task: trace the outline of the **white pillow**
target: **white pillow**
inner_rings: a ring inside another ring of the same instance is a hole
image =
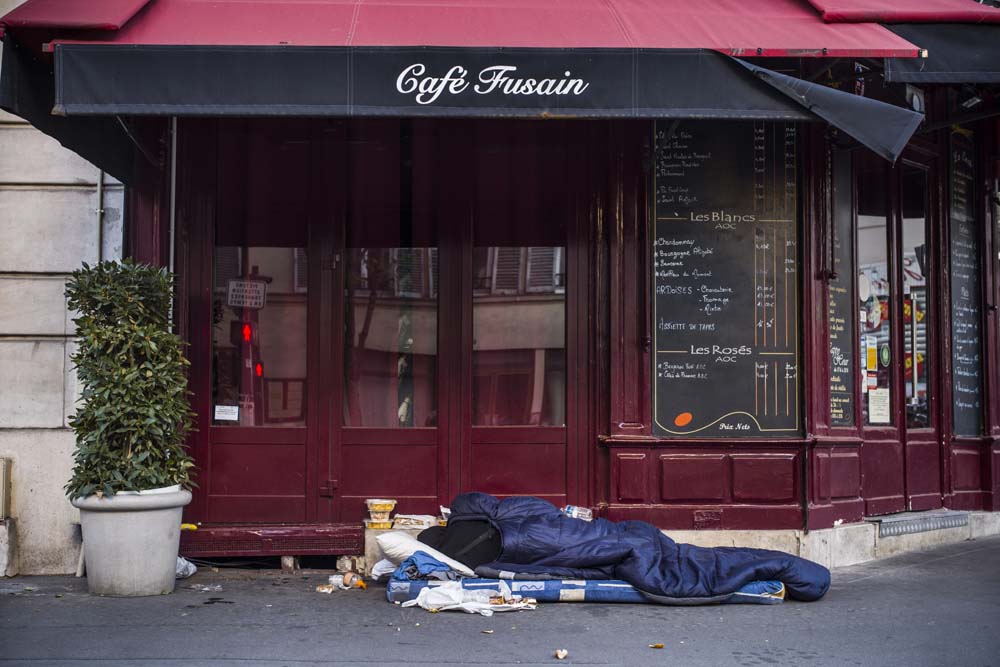
[[[416,551],[421,551],[447,565],[454,570],[465,576],[474,576],[474,572],[465,565],[451,558],[437,550],[421,542],[406,532],[398,531],[391,531],[377,535],[376,539],[386,559],[398,565],[408,558]]]

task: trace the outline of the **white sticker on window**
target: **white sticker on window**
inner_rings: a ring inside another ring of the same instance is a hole
[[[239,421],[239,406],[216,405],[214,409],[214,419],[217,421]]]

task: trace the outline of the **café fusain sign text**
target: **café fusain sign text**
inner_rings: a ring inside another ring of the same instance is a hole
[[[445,95],[457,96],[464,94],[488,95],[492,94],[532,96],[579,96],[590,86],[589,82],[573,77],[570,71],[564,71],[562,77],[539,78],[522,77],[518,73],[518,67],[510,65],[496,65],[485,67],[472,77],[467,69],[459,65],[453,66],[440,76],[427,74],[427,67],[421,63],[415,63],[403,69],[397,77],[396,88],[400,94],[411,95],[419,105],[431,105]]]

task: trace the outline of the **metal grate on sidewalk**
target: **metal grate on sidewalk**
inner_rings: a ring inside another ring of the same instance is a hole
[[[888,537],[919,533],[961,527],[969,525],[969,516],[967,512],[953,511],[946,511],[942,512],[911,512],[879,517],[867,517],[865,521],[878,524],[879,537]]]

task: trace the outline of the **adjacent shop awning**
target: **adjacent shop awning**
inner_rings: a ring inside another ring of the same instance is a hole
[[[708,4],[683,0],[577,0],[562,2],[547,0],[309,0],[112,0],[87,4],[72,0],[30,0],[0,21],[6,27],[5,52],[18,52],[17,57],[5,57],[0,105],[42,127],[51,118],[37,119],[39,88],[52,90],[52,113],[68,117],[287,115],[314,116],[424,116],[688,118],[826,120],[887,158],[895,159],[921,117],[913,112],[813,84],[787,85],[797,80],[759,67],[766,57],[916,57],[920,50],[908,41],[876,24],[827,24],[802,0],[721,0]],[[749,71],[734,58],[761,58]],[[69,17],[63,30],[57,20],[62,15]]]
[[[955,22],[960,23],[1000,23],[1000,10],[968,0],[808,0],[821,13],[823,20],[828,22],[935,23]]]
[[[34,0],[20,5],[5,16],[0,23],[0,35],[2,35],[4,27],[16,28],[44,29],[101,30],[112,31],[121,29],[134,15],[151,0],[93,0],[89,2],[80,1],[68,2],[64,0]]]
[[[885,59],[885,79],[890,82],[922,83],[926,84],[951,83],[990,84],[1000,83],[1000,24],[915,24],[896,24],[888,27],[895,33],[927,50],[929,57],[917,59],[905,59],[889,58]],[[1000,9],[993,11],[1000,17]]]

